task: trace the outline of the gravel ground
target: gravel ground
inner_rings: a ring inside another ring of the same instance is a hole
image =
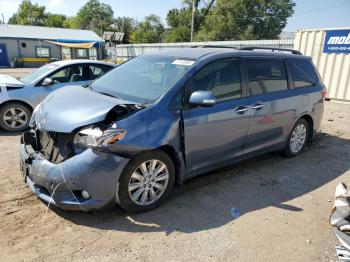
[[[36,69],[34,68],[0,68],[0,74],[10,75],[11,76],[17,78],[21,77],[30,73]]]
[[[204,175],[186,182],[182,189],[176,189],[162,207],[144,214],[129,215],[118,208],[87,213],[62,211],[54,209],[47,210],[45,204],[38,200],[25,185],[19,171],[18,156],[19,135],[0,134],[0,225],[1,229],[0,248],[1,260],[8,261],[82,261],[128,261],[132,260],[151,261],[183,261],[188,260],[217,261],[336,261],[335,246],[337,242],[330,230],[328,219],[332,205],[335,187],[339,181],[350,182],[350,105],[327,102],[325,113],[321,128],[313,145],[302,155],[292,159],[288,159],[276,153],[265,155],[242,162],[231,167]],[[236,218],[231,217],[231,208],[239,208],[240,216]]]

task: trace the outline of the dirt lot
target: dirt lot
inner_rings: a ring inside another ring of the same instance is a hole
[[[21,77],[30,73],[36,69],[34,68],[0,68],[0,74],[11,75],[13,77],[18,78],[16,77]]]
[[[336,238],[332,235],[328,222],[335,186],[340,181],[350,182],[350,105],[327,102],[325,115],[317,141],[302,155],[292,159],[287,159],[276,153],[255,158],[225,169],[199,177],[187,182],[182,189],[176,189],[168,200],[162,207],[147,213],[135,215],[129,215],[117,208],[93,213],[69,212],[49,209],[45,220],[46,206],[34,196],[24,184],[19,172],[18,155],[19,135],[0,134],[0,225],[1,229],[0,248],[1,260],[10,261],[48,261],[79,260],[120,261],[140,260],[145,261],[212,260],[233,261],[336,261],[335,250]],[[230,211],[232,207],[240,209],[240,217],[233,218]]]

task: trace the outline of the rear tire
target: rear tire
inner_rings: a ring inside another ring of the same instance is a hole
[[[309,133],[309,126],[307,121],[303,118],[300,118],[293,127],[289,135],[287,143],[284,152],[287,157],[294,157],[302,153],[303,152],[308,141]]]
[[[133,159],[131,161],[126,167],[121,176],[118,183],[116,193],[116,201],[125,211],[132,213],[138,213],[147,211],[158,207],[170,194],[174,185],[175,179],[175,168],[172,160],[167,154],[159,150],[150,151],[140,155]]]
[[[30,117],[31,119],[32,112],[31,108],[22,103],[16,102],[10,102],[1,106],[0,111],[0,127],[4,130],[10,132],[21,132],[27,129],[29,125]]]

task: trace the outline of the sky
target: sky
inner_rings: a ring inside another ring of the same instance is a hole
[[[350,27],[350,0],[293,0],[296,3],[294,15],[288,19],[286,28],[282,31],[293,32],[299,29],[325,28],[338,27]],[[182,0],[101,0],[101,2],[111,5],[114,12],[114,16],[129,16],[141,21],[144,16],[152,13],[161,17],[163,22],[165,23],[166,14],[169,9],[182,7]],[[33,3],[37,3],[46,6],[46,10],[52,13],[60,13],[69,16],[75,15],[81,6],[85,4],[88,0],[32,0]],[[0,16],[4,15],[6,21],[15,13],[21,0],[0,0]]]

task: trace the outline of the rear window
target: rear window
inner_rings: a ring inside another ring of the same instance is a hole
[[[286,73],[283,61],[280,59],[247,59],[248,83],[248,88],[251,95],[259,95],[274,92],[286,90],[288,89],[288,85],[287,80]]]
[[[318,77],[311,63],[311,61],[302,59],[288,59],[288,65],[290,69],[293,81],[296,88],[313,86],[314,85],[318,83]]]

